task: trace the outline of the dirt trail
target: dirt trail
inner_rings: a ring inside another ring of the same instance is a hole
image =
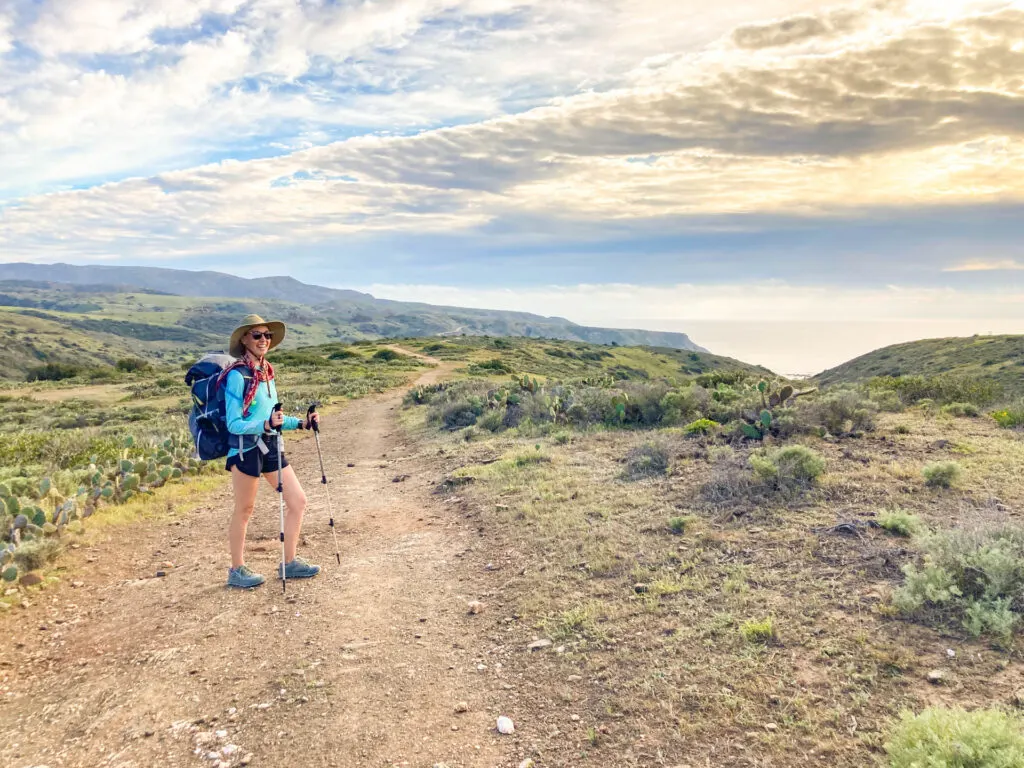
[[[488,661],[484,624],[466,612],[467,603],[496,585],[471,547],[474,535],[457,506],[432,493],[441,471],[435,460],[405,442],[397,421],[401,391],[355,401],[324,420],[322,442],[339,531],[342,565],[337,566],[313,439],[294,442],[287,450],[310,499],[300,554],[325,567],[318,579],[289,583],[287,600],[273,576],[279,558],[277,498],[264,484],[249,533],[248,564],[269,577],[266,586],[250,591],[226,591],[226,532],[231,500],[227,486],[189,515],[135,524],[102,544],[76,552],[78,588],[66,585],[31,596],[32,605],[0,620],[4,635],[0,643],[0,766],[231,766],[248,763],[255,766],[494,766],[517,765],[516,738],[501,737],[493,729],[502,692],[513,688]],[[448,373],[443,365],[420,377],[425,384]],[[456,704],[465,701],[470,711],[456,714]]]

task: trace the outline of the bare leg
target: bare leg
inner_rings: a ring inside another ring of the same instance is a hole
[[[232,563],[232,568],[237,568],[244,564],[244,550],[247,525],[253,513],[258,487],[258,478],[251,477],[241,472],[236,465],[231,468],[235,506],[229,527],[229,545]]]
[[[291,562],[295,557],[303,517],[307,502],[307,498],[291,466],[286,466],[282,472],[282,482],[284,499],[287,510],[285,518],[285,562]],[[264,473],[264,476],[276,491],[277,485],[277,471]]]

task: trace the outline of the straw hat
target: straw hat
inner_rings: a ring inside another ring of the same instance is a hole
[[[245,351],[241,338],[253,328],[261,326],[265,326],[274,334],[268,349],[273,349],[284,340],[286,329],[284,323],[277,321],[266,321],[258,315],[250,314],[245,317],[242,322],[232,333],[230,342],[229,351],[232,356],[238,358],[242,357]]]

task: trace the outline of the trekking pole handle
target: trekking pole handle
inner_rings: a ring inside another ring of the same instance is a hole
[[[282,411],[282,404],[283,403],[279,402],[274,406],[273,411],[278,413]],[[283,419],[281,423],[274,428],[280,434],[283,430]]]
[[[314,432],[319,433],[319,426],[318,421],[312,419],[312,415],[316,413],[317,403],[312,403],[309,407],[307,411],[307,421],[311,426]]]

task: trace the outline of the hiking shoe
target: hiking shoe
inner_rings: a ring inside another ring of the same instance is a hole
[[[241,567],[229,569],[227,586],[231,587],[247,589],[256,587],[264,583],[265,579],[263,575],[255,573],[245,565],[239,566]]]
[[[284,574],[286,579],[297,579],[310,578],[316,576],[321,570],[320,566],[308,563],[302,557],[298,557],[284,565]],[[279,578],[281,569],[279,565]]]

